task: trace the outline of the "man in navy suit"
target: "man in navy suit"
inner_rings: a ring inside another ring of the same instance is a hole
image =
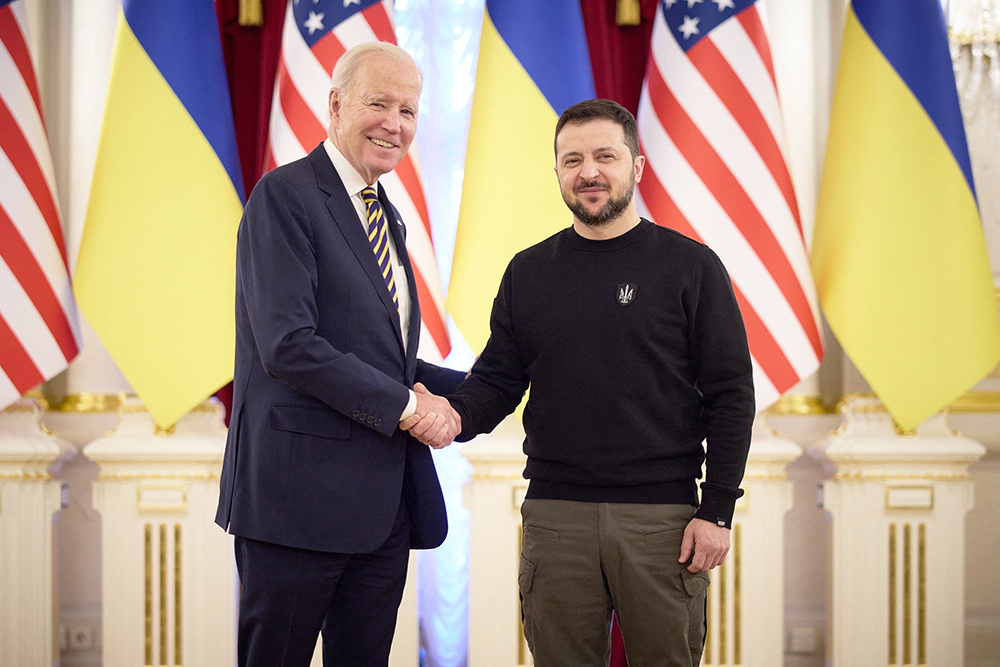
[[[447,518],[429,447],[446,447],[461,429],[457,415],[440,395],[454,391],[464,375],[417,360],[420,318],[413,273],[404,244],[404,226],[376,180],[399,164],[415,135],[421,79],[413,59],[393,44],[369,43],[350,49],[337,63],[329,96],[329,138],[303,159],[275,169],[260,179],[247,204],[238,236],[234,399],[216,522],[233,534],[241,586],[238,664],[253,667],[307,666],[322,628],[325,665],[386,665],[406,574],[409,548],[435,548],[447,534]]]

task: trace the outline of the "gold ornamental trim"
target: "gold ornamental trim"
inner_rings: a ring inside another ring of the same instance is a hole
[[[31,481],[48,480],[52,479],[52,475],[47,471],[14,470],[16,471],[0,471],[0,480],[13,481]]]
[[[15,403],[8,406],[1,411],[4,413],[31,413],[36,412],[37,409],[33,406],[24,404]]]
[[[34,414],[36,424],[40,432],[47,436],[53,437],[57,435],[56,433],[45,426],[42,421],[42,413],[47,409],[48,403],[46,399],[37,390],[33,390],[25,394],[25,398],[31,398],[35,400],[37,404],[32,404],[14,403],[1,410],[0,413],[17,414]]]
[[[1000,391],[969,391],[959,397],[948,406],[949,411],[955,413],[996,413],[1000,412]]]
[[[100,481],[125,481],[155,479],[169,479],[201,481],[217,480],[221,478],[221,472],[215,472],[194,471],[190,472],[165,472],[127,471],[121,471],[117,472],[99,472],[97,479]],[[150,462],[142,462],[146,464]]]
[[[971,475],[967,472],[961,473],[906,473],[902,474],[896,473],[860,472],[842,471],[835,474],[833,479],[841,481],[875,481],[898,480],[925,480],[948,481],[967,481],[971,479]]]
[[[514,473],[500,472],[491,472],[474,472],[471,476],[471,481],[509,481],[513,480],[518,481],[523,481],[524,478],[521,472]]]
[[[955,32],[949,27],[948,34],[949,40],[963,46],[969,46],[976,43],[1000,43],[1000,33],[995,32],[983,33],[968,31]]]
[[[782,471],[783,472],[770,472],[748,473],[744,474],[743,481],[763,481],[767,482],[778,481],[787,481],[788,477],[786,472]]]
[[[889,604],[888,615],[888,642],[889,664],[894,666],[897,662],[897,622],[898,608],[896,590],[897,592],[897,558],[896,554],[897,536],[897,523],[889,523],[889,531],[888,558],[889,562],[888,583],[888,600]]]
[[[153,543],[153,528],[151,523],[145,523],[144,528],[144,658],[144,663],[147,667],[153,665]]]
[[[110,413],[117,412],[127,398],[125,393],[94,393],[84,392],[66,395],[63,399],[48,409],[54,412],[83,413],[89,414]]]
[[[182,586],[183,577],[182,564],[182,526],[179,522],[174,525],[174,667],[180,667],[183,663],[182,659],[183,653],[183,641],[182,637],[183,625]]]
[[[808,395],[785,395],[767,409],[767,414],[771,416],[787,416],[791,415],[798,416],[833,414],[835,409],[825,405],[819,397]]]

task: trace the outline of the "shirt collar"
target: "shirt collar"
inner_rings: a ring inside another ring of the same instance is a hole
[[[359,196],[361,191],[368,186],[365,180],[333,143],[331,139],[327,138],[323,143],[325,149],[341,179],[345,188],[350,196]],[[377,188],[377,183],[372,186]]]

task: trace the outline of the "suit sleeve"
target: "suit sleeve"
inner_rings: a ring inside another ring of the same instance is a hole
[[[378,425],[367,425],[388,436],[394,432],[409,396],[407,387],[352,354],[340,351],[316,331],[319,323],[316,291],[319,272],[308,206],[300,189],[287,179],[273,173],[261,180],[248,202],[240,228],[237,253],[238,271],[255,344],[265,371],[271,376],[282,380],[301,393],[312,396],[349,417],[354,410],[378,416]]]
[[[415,380],[424,384],[431,393],[443,396],[454,393],[466,377],[464,372],[438,366],[418,359]]]

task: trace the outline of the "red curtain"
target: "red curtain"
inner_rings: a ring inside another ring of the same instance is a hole
[[[581,0],[581,7],[590,54],[597,96],[618,102],[635,114],[637,110],[649,49],[649,45],[657,0],[639,0],[641,21],[638,26],[617,26],[616,21],[616,4],[622,0]]]
[[[216,0],[216,7],[220,28],[223,52],[234,115],[236,137],[245,191],[247,197],[260,177],[263,169],[273,89],[280,51],[282,27],[287,4],[286,0],[262,0],[263,26],[241,26],[238,21],[240,0]],[[225,407],[227,426],[232,403],[232,383],[215,393]]]

